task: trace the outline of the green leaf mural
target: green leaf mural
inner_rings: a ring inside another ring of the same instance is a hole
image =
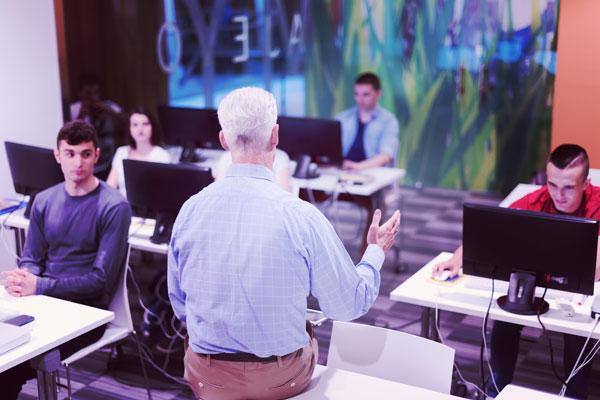
[[[308,2],[311,22],[305,69],[307,115],[329,117],[353,104],[353,80],[358,73],[371,70],[380,76],[383,86],[381,104],[396,113],[401,125],[401,145],[397,164],[407,170],[406,182],[453,188],[507,193],[516,183],[530,180],[534,172],[543,168],[549,149],[554,65],[539,61],[554,56],[558,2],[534,0],[504,1],[455,0],[352,1],[331,0]]]

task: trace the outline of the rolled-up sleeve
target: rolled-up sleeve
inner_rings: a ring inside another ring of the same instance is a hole
[[[394,116],[390,115],[387,121],[382,125],[384,126],[380,142],[379,151],[378,149],[379,154],[385,154],[389,156],[392,160],[396,160],[398,155],[399,147],[399,125],[398,121]]]

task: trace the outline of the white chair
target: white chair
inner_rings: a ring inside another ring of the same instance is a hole
[[[327,366],[420,387],[444,393],[450,393],[455,351],[448,346],[414,335],[398,331],[355,323],[334,321],[328,356]]]
[[[128,262],[129,258],[129,253],[114,295],[108,309],[113,312],[115,316],[113,321],[108,324],[106,330],[101,338],[88,346],[81,349],[64,360],[62,360],[62,365],[66,368],[68,398],[71,399],[71,389],[70,370],[69,368],[71,364],[108,345],[114,345],[118,342],[130,336],[132,337],[136,344],[145,381],[148,399],[152,400],[147,374],[142,356],[141,346],[136,335],[133,324],[129,304],[127,286],[127,276],[129,268]]]

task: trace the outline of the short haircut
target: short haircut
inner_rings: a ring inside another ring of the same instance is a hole
[[[155,146],[162,146],[162,131],[159,123],[157,118],[155,117],[154,113],[142,106],[139,106],[134,108],[129,112],[127,120],[127,139],[128,143],[131,148],[136,149],[136,143],[132,136],[131,137],[130,126],[131,116],[134,114],[139,114],[144,115],[148,118],[152,128],[152,134],[150,140],[151,144]]]
[[[549,156],[548,162],[553,164],[556,167],[562,170],[564,169],[582,165],[584,169],[583,181],[587,178],[589,173],[589,159],[586,150],[581,146],[574,144],[562,144],[554,149]]]
[[[379,77],[375,74],[371,72],[364,72],[366,73],[362,73],[356,78],[355,82],[355,86],[357,84],[367,84],[372,86],[375,91],[377,91],[381,90],[381,83]]]
[[[60,130],[57,136],[57,149],[59,146],[60,142],[64,140],[70,145],[77,145],[86,142],[93,142],[94,148],[98,148],[98,139],[96,130],[92,124],[79,120],[74,120],[76,121],[67,122]]]
[[[220,103],[218,109],[218,118],[227,143],[232,150],[242,150],[247,153],[258,153],[266,151],[272,130],[277,121],[277,105],[274,96],[266,90],[255,87],[244,87],[235,90],[226,95]]]

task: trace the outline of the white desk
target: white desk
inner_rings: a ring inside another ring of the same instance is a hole
[[[304,392],[292,398],[302,400],[314,399],[319,400],[327,399],[332,400],[369,399],[386,400],[408,399],[415,400],[440,400],[461,399],[458,397],[409,385],[373,377],[340,369],[330,368],[317,364],[310,384]]]
[[[521,183],[516,186],[507,197],[500,202],[499,206],[507,208],[508,207],[517,200],[534,191],[541,187],[540,185],[529,184]]]
[[[568,399],[565,397],[561,397],[557,395],[526,388],[510,384],[509,384],[494,398],[497,400],[521,400],[525,399],[546,400],[561,400]]]
[[[29,296],[17,298],[7,294],[2,286],[0,288],[0,307],[15,309],[20,313],[33,316],[35,320],[29,324],[32,328],[30,341],[0,356],[0,372],[7,370],[23,362],[37,358],[49,358],[46,362],[46,370],[38,372],[38,389],[40,398],[53,398],[53,394],[48,385],[53,386],[53,380],[50,376],[59,366],[60,360],[56,358],[58,351],[53,351],[56,347],[89,331],[113,320],[114,316],[113,312],[86,306],[46,296]]]
[[[491,280],[487,279],[490,283],[489,290],[470,288],[466,284],[469,279],[485,279],[465,275],[453,284],[435,282],[430,279],[432,266],[437,263],[450,257],[451,253],[444,252],[437,256],[407,280],[391,292],[390,299],[396,301],[422,306],[428,309],[438,309],[476,316],[484,318],[491,295]],[[555,301],[551,298],[546,299],[550,305],[550,310],[541,316],[542,321],[548,330],[587,337],[593,326],[593,320],[590,316],[590,309],[593,298],[591,295],[582,305],[573,305],[576,312],[575,317],[566,317],[557,309]],[[493,301],[490,309],[489,318],[493,320],[498,320],[532,327],[541,328],[535,316],[520,315],[504,311]],[[427,333],[428,327],[428,321],[423,319],[422,335],[435,337],[434,332]],[[506,290],[495,290],[494,299],[506,294]],[[596,339],[600,338],[600,328],[597,328],[592,337]]]
[[[320,177],[313,179],[302,179],[292,178],[295,185],[302,189],[307,189],[328,192],[348,193],[357,196],[370,196],[382,189],[392,184],[400,181],[405,175],[405,169],[382,167],[377,168],[371,168],[357,173],[373,177],[372,181],[364,185],[348,184],[339,183],[339,175],[347,173],[353,174],[355,172],[341,170],[337,168],[322,168]],[[209,149],[201,149],[200,153],[205,160],[195,164],[204,167],[212,168],[218,161],[225,150]]]
[[[340,170],[335,168],[322,170],[321,176],[314,179],[301,179],[293,178],[294,183],[298,185],[301,189],[329,192],[346,193],[356,196],[370,196],[384,188],[400,181],[405,175],[405,170],[396,168],[378,167],[380,168],[373,168],[362,171],[358,174],[368,176],[372,178],[371,182],[361,185],[339,182],[339,176],[348,173],[353,174],[353,172]]]

